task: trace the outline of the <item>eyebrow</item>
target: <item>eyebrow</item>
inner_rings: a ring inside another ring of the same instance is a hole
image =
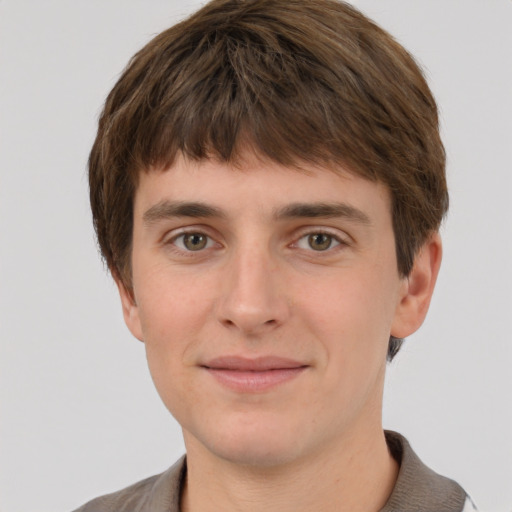
[[[297,218],[345,218],[364,225],[370,225],[372,220],[362,211],[352,206],[345,203],[321,203],[293,203],[277,209],[273,213],[274,218],[278,220]],[[143,220],[146,225],[150,225],[162,220],[177,217],[204,218],[227,218],[226,213],[220,208],[199,202],[194,202],[172,201],[164,200],[149,208],[143,215]]]
[[[364,225],[371,225],[371,220],[364,212],[352,206],[345,203],[293,203],[277,210],[274,215],[278,219],[301,218],[345,218]]]
[[[159,221],[175,217],[208,218],[226,218],[225,213],[219,208],[198,202],[192,202],[170,201],[164,200],[149,208],[143,215],[143,220],[146,225],[150,225]]]

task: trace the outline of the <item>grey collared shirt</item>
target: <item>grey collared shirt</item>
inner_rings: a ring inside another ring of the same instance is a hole
[[[477,510],[461,486],[454,481],[436,473],[424,465],[412,449],[406,439],[399,434],[387,431],[386,438],[390,451],[400,465],[398,477],[392,493],[381,512],[472,512]],[[150,477],[120,491],[94,499],[74,512],[180,512],[180,498],[181,490],[186,474],[186,460],[185,455],[164,473]]]

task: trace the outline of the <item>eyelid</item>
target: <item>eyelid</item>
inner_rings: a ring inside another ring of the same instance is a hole
[[[338,229],[326,227],[316,226],[300,228],[296,237],[296,241],[306,236],[317,234],[323,234],[328,235],[332,237],[341,243],[348,245],[353,238],[347,233]]]
[[[171,239],[171,243],[175,246],[180,250],[186,252],[198,252],[198,253],[211,248],[214,243],[213,239],[209,236],[203,233],[195,232],[189,233],[182,233],[176,236]],[[185,239],[183,238],[188,235],[199,235],[203,236],[207,239],[205,246],[195,251],[187,248],[183,240],[181,244],[178,245],[177,241],[180,239]]]
[[[215,243],[219,248],[222,244],[218,242],[216,237],[211,234],[211,230],[204,226],[192,225],[174,229],[166,233],[162,238],[162,245],[171,247],[183,253],[193,254],[195,251],[187,250],[189,249],[179,247],[175,243],[176,240],[188,234],[199,234],[205,236],[208,240],[208,246],[195,252],[200,253],[212,248]],[[209,243],[213,241],[213,245]]]
[[[161,238],[162,243],[167,243],[171,240],[183,235],[194,233],[202,234],[211,238],[216,238],[212,234],[212,230],[208,227],[204,225],[192,224],[190,225],[186,225],[166,230],[162,235]]]
[[[333,228],[311,226],[300,230],[298,235],[293,239],[295,240],[290,246],[301,250],[314,253],[320,255],[332,254],[335,250],[340,250],[350,245],[352,238],[346,233]],[[310,247],[300,247],[299,243],[305,238],[317,234],[321,234],[331,236],[334,242],[331,246],[324,250],[316,250]]]
[[[207,249],[211,249],[214,243],[220,248],[224,245],[218,241],[218,237],[211,233],[211,229],[203,225],[190,225],[174,229],[167,232],[163,235],[161,241],[162,245],[169,245],[184,253],[194,253],[194,251],[187,250],[179,247],[174,243],[178,238],[188,234],[200,234],[206,236],[212,244],[197,252],[203,252]],[[333,238],[337,243],[332,247],[323,252],[328,252],[337,247],[350,245],[353,239],[349,234],[338,229],[322,226],[306,226],[298,230],[293,238],[294,240],[289,247],[297,247],[299,241],[308,236],[315,234],[324,234]]]

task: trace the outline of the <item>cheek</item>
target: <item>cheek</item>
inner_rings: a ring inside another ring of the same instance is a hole
[[[189,324],[203,307],[208,299],[208,290],[211,288],[205,280],[192,275],[177,271],[171,265],[160,262],[151,266],[143,263],[138,267],[145,271],[134,275],[134,280],[138,285],[136,289],[136,298],[139,305],[140,303],[141,319],[145,331],[161,336],[177,331],[180,324]],[[176,325],[177,329],[168,328]]]
[[[308,284],[308,293],[302,295],[302,300],[297,302],[297,313],[307,323],[307,327],[323,345],[329,358],[342,359],[343,365],[354,365],[357,360],[368,362],[372,358],[380,359],[387,349],[396,298],[394,290],[395,284],[377,264],[375,267],[361,271],[353,268],[344,270],[327,278]]]
[[[160,270],[142,276],[140,282],[145,284],[138,294],[141,326],[151,371],[156,371],[160,367],[164,369],[171,367],[177,368],[182,364],[191,363],[190,358],[195,345],[199,342],[200,333],[208,319],[213,300],[210,293],[211,287],[207,282],[174,273],[164,272]]]
[[[154,384],[162,400],[173,416],[181,417],[194,390],[190,384],[190,369],[194,364],[194,360],[208,314],[210,300],[204,290],[198,290],[191,286],[189,279],[183,280],[176,278],[167,283],[160,273],[158,280],[146,280],[146,286],[141,301],[144,306],[140,309],[141,323],[148,365]]]

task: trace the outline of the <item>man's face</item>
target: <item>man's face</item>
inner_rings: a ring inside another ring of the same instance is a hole
[[[241,170],[213,160],[195,163],[181,159],[167,171],[142,173],[135,198],[132,261],[134,301],[122,290],[126,322],[134,334],[145,343],[150,372],[164,403],[182,426],[188,451],[200,450],[238,463],[269,466],[300,459],[332,447],[351,436],[362,436],[381,428],[381,402],[387,347],[407,281],[398,276],[388,190],[384,186],[345,172],[316,168],[307,173],[247,156]]]

